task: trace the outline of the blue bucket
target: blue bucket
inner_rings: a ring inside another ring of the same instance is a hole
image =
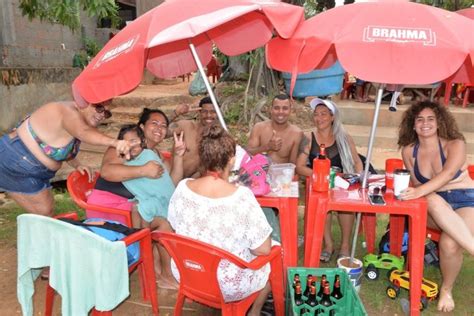
[[[328,95],[340,93],[342,89],[345,71],[337,60],[335,64],[328,68],[320,70],[315,70],[309,73],[298,75],[296,81],[293,93],[293,97],[302,98],[309,96],[328,96]],[[281,73],[285,83],[285,87],[288,94],[290,93],[291,73]]]
[[[349,257],[342,257],[337,260],[337,267],[340,268],[344,269],[347,273],[352,284],[357,292],[361,291],[360,290],[362,274],[363,274],[363,263],[359,260],[355,258],[353,260],[353,266],[351,267],[350,268],[346,262],[346,258],[348,262],[351,258]]]

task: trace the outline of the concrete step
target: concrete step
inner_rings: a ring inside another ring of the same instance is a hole
[[[371,126],[375,107],[375,103],[358,103],[352,100],[348,100],[336,100],[338,106],[341,111],[343,123],[346,124]],[[449,109],[455,118],[461,132],[474,132],[474,124],[472,123],[474,119],[474,110],[471,108],[463,108],[450,105]],[[406,104],[398,106],[398,111],[392,112],[388,110],[388,104],[383,103],[380,108],[378,123],[381,125],[388,127],[398,127],[402,119],[403,112],[410,106]]]

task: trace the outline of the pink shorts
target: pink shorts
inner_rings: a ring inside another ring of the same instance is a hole
[[[105,191],[94,189],[88,197],[87,202],[89,204],[96,205],[108,208],[115,209],[123,210],[131,212],[134,203],[128,201],[128,199],[118,195]],[[86,210],[86,218],[99,218],[117,221],[122,223],[126,225],[128,224],[126,218],[122,215],[92,210]]]

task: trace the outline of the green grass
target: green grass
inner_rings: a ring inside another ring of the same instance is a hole
[[[360,297],[369,315],[404,315],[400,305],[400,299],[392,300],[386,296],[385,291],[388,284],[389,284],[385,273],[381,273],[381,275],[377,281],[369,281],[363,277],[361,288]],[[456,303],[456,307],[454,315],[474,315],[474,306],[472,297],[474,293],[474,258],[465,254],[464,259],[464,263],[453,293]],[[16,246],[16,217],[24,212],[16,204],[11,203],[0,207],[0,246]],[[55,197],[57,214],[75,211],[78,211],[80,217],[84,215],[82,210],[78,209],[70,198],[68,194],[63,191],[55,190]],[[424,277],[434,281],[439,285],[441,281],[440,270],[432,266],[425,269]],[[389,218],[385,215],[378,216],[377,235],[379,239],[382,236]],[[437,300],[429,303],[428,309],[423,312],[423,315],[442,315],[436,311]],[[333,229],[333,235],[336,241],[336,248],[339,243],[339,228],[334,218]],[[356,257],[361,259],[366,252],[359,244],[356,253]],[[299,265],[303,266],[303,247],[299,247]],[[304,225],[302,216],[300,216],[299,223],[299,231],[302,235]],[[322,264],[321,267],[335,267],[335,258],[333,261],[327,264]],[[400,297],[408,298],[408,292],[402,289]],[[378,244],[378,238],[376,244]]]
[[[398,298],[394,300],[387,297],[385,291],[389,283],[386,273],[382,272],[378,280],[374,281],[370,281],[363,277],[359,295],[369,315],[404,315],[400,303],[400,298],[405,298],[409,299],[408,291],[402,289]],[[455,311],[452,315],[474,315],[474,305],[472,297],[474,293],[474,258],[465,253],[463,266],[456,283],[453,293],[456,305]],[[435,282],[440,286],[441,282],[441,277],[440,270],[432,266],[424,268],[424,277]],[[376,248],[377,250],[379,240],[385,231],[388,221],[388,215],[377,215],[377,233]],[[428,303],[428,309],[423,311],[423,315],[447,315],[437,312],[437,300]],[[340,244],[340,231],[337,223],[337,219],[333,218],[333,223],[332,228],[336,246]],[[355,258],[361,259],[366,253],[366,249],[361,247],[361,242],[358,242]],[[303,265],[304,248],[300,246],[299,251],[299,266]],[[336,266],[335,255],[333,259],[330,263],[324,264],[322,262],[321,267],[327,268]],[[300,235],[304,230],[304,222],[302,217],[299,218],[299,229]],[[359,234],[359,239],[364,238]]]
[[[16,217],[25,212],[17,204],[13,203],[8,203],[0,208],[0,245],[14,246],[16,243]],[[54,189],[55,201],[55,214],[59,214],[71,212],[77,212],[81,218],[84,216],[84,211],[78,207],[71,199],[68,193],[63,190],[59,189]]]

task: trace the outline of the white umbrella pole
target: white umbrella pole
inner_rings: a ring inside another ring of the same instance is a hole
[[[384,89],[384,84],[381,84],[378,90],[376,99],[375,108],[371,130],[369,138],[368,149],[366,157],[366,161],[363,175],[362,176],[362,184],[361,191],[366,189],[369,173],[370,164],[372,153],[373,146],[379,113],[381,103]],[[355,254],[356,246],[361,217],[361,213],[357,213],[356,218],[354,235],[353,239],[350,260],[352,264]]]
[[[207,89],[213,105],[217,114],[219,122],[220,122],[223,128],[227,131],[229,131],[228,130],[221,112],[216,100],[215,96],[209,82],[199,57],[195,49],[195,47],[192,43],[188,43],[191,50],[193,56],[198,67],[198,69],[204,81],[205,85]]]

